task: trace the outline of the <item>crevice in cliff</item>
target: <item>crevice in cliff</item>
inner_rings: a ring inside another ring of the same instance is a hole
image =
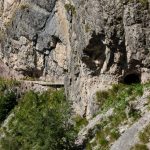
[[[123,82],[126,84],[131,85],[129,84],[141,83],[141,79],[140,75],[136,73],[131,73],[133,74],[129,74],[125,76]]]
[[[53,35],[50,37],[52,38],[50,42],[48,43],[49,47],[50,48],[45,48],[43,49],[44,53],[43,52],[44,61],[44,65],[43,63],[44,68],[43,70],[43,74],[45,77],[48,73],[48,67],[49,55],[50,55],[52,50],[55,50],[58,43],[62,43],[63,42],[59,39],[60,38]],[[57,61],[56,63],[54,59],[53,62],[55,62],[58,66]]]
[[[103,65],[105,58],[106,58],[105,53],[106,46],[103,42],[105,38],[105,35],[103,34],[97,34],[94,32],[93,31],[92,37],[89,42],[89,43],[85,49],[83,50],[83,54],[81,60],[82,58],[83,63],[85,63],[87,67],[93,71],[96,71],[101,69]]]
[[[111,38],[110,42],[108,43],[108,47],[110,50],[110,56],[107,66],[107,71],[111,69],[112,65],[117,64],[119,70],[117,70],[121,72],[121,70],[123,70],[127,68],[127,54],[125,41],[124,32],[123,24],[121,22],[122,29],[119,29],[119,31],[115,30],[117,29],[114,30],[112,35]]]

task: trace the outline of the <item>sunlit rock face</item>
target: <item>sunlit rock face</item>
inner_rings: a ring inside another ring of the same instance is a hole
[[[73,107],[76,113],[89,118],[93,116],[99,108],[95,99],[95,94],[97,90],[103,90],[109,88],[111,84],[122,82],[129,84],[133,82],[147,82],[150,78],[150,1],[142,1],[135,0],[131,1],[125,0],[86,0],[34,0],[0,0],[0,59],[13,71],[13,75],[18,78],[31,77],[36,78],[39,80],[58,81],[63,82],[65,77],[65,85],[66,93],[73,103]],[[136,80],[132,81],[128,81],[128,77],[136,77]]]
[[[146,1],[142,2],[141,1],[115,0],[114,1],[110,0],[102,1],[104,0],[92,0],[85,1],[73,0],[76,13],[72,19],[71,42],[72,49],[70,65],[69,66],[69,73],[67,81],[68,93],[73,101],[75,110],[77,112],[83,116],[87,116],[88,119],[96,112],[99,107],[97,105],[96,100],[94,101],[96,90],[102,90],[108,88],[110,84],[121,82],[128,84],[136,82],[147,82],[150,78],[150,12],[150,1]]]
[[[15,70],[14,76],[19,78],[30,77],[36,78],[42,80],[56,81],[60,80],[61,83],[64,79],[65,73],[67,70],[67,61],[69,54],[70,49],[69,36],[69,26],[68,21],[66,17],[66,11],[64,5],[61,1],[56,2],[55,0],[48,1],[50,0],[39,1],[35,0],[6,0],[0,2],[1,16],[0,20],[1,26],[1,31],[2,37],[0,37],[2,42],[1,41],[0,57],[2,61],[10,67],[10,69]]]

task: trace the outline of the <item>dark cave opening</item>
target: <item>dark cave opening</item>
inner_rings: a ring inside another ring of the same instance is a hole
[[[43,74],[43,69],[41,70],[37,70],[39,69],[31,68],[33,69],[23,70],[22,71],[22,75],[27,78],[40,78]]]
[[[124,84],[128,84],[128,85],[137,83],[141,83],[140,75],[135,73],[131,73],[133,74],[129,74],[125,76],[124,80]]]
[[[105,35],[103,33],[99,34],[96,34],[94,31],[93,33],[90,40],[89,39],[89,44],[85,47],[82,54],[82,58],[81,58],[84,64],[86,64],[86,67],[90,69],[92,71],[96,71],[102,67],[105,59],[106,58],[105,53],[106,45],[102,42],[105,41]]]

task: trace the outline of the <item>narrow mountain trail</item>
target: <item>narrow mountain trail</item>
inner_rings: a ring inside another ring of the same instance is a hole
[[[138,136],[139,132],[143,130],[150,122],[150,114],[149,112],[147,113],[142,117],[140,118],[138,122],[134,123],[122,136],[114,143],[110,150],[130,150],[133,146],[139,142],[139,140]]]

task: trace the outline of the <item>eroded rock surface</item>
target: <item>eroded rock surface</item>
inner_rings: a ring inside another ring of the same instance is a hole
[[[35,78],[39,80],[58,81],[63,82],[65,77],[66,93],[73,102],[73,108],[77,114],[91,118],[96,112],[99,107],[94,99],[97,90],[101,90],[108,89],[111,84],[128,81],[128,74],[132,78],[136,77],[135,82],[147,82],[150,78],[150,0],[132,0],[134,1],[125,0],[58,0],[0,0],[0,58],[10,69],[15,71],[14,76],[19,78],[23,78],[27,76]]]
[[[124,78],[128,75],[132,74],[134,79],[136,76],[135,82],[147,82],[150,78],[150,70],[149,66],[150,58],[150,40],[150,1],[143,1],[113,0],[109,0],[105,1],[101,0],[87,1],[83,1],[73,0],[76,13],[72,20],[71,41],[72,52],[71,55],[71,61],[69,67],[69,73],[67,82],[68,92],[70,96],[74,103],[75,111],[81,115],[86,116],[89,118],[95,113],[98,108],[96,102],[93,101],[94,94],[98,89],[101,90],[105,89],[109,85],[113,83],[124,82]]]
[[[2,11],[1,18],[1,46],[0,53],[1,53],[0,57],[4,63],[8,65],[12,69],[16,71],[15,76],[20,77],[28,76],[28,77],[46,80],[55,81],[59,80],[64,81],[64,75],[67,69],[67,58],[68,52],[70,48],[69,39],[69,31],[68,22],[66,18],[64,5],[61,0],[57,2],[54,0],[49,1],[47,0],[42,1],[24,0],[6,0],[1,2],[1,13]]]

